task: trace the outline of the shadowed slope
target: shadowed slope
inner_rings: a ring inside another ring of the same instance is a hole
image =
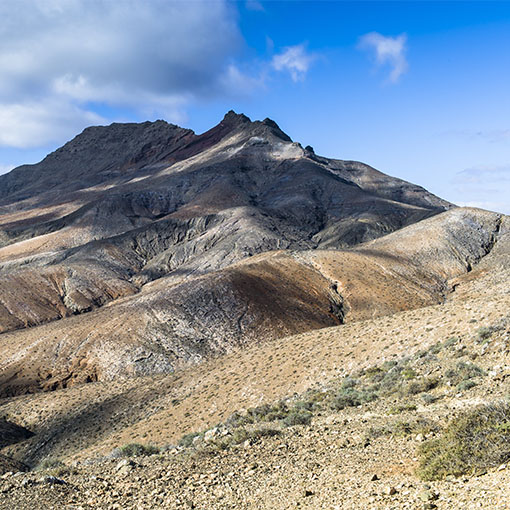
[[[1,354],[2,386],[4,394],[36,389],[52,389],[85,381],[172,371],[188,363],[200,361],[212,355],[224,354],[237,347],[323,327],[364,319],[442,302],[448,292],[448,280],[464,273],[490,252],[501,233],[501,215],[473,209],[455,209],[352,250],[312,250],[296,252],[272,252],[255,256],[220,270],[197,276],[165,276],[145,285],[140,293],[124,298],[92,313],[65,319],[35,328],[4,334]]]

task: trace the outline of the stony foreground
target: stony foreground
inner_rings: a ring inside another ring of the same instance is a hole
[[[245,444],[228,451],[198,452],[187,454],[171,452],[144,458],[103,460],[62,470],[57,478],[44,471],[3,475],[0,481],[0,508],[21,510],[28,509],[152,509],[157,508],[180,509],[277,509],[296,508],[323,509],[398,508],[407,509],[508,508],[508,496],[510,489],[510,470],[503,466],[482,476],[427,483],[418,480],[412,475],[416,462],[412,456],[419,437],[392,437],[371,441],[365,440],[363,431],[380,420],[379,416],[355,410],[343,416],[320,417],[308,428],[295,427],[287,430],[284,435],[253,444]]]

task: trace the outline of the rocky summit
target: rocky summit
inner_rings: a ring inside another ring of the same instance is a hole
[[[508,482],[510,408],[505,407],[510,363],[509,269],[510,219],[501,213],[454,206],[416,185],[386,175],[365,164],[322,157],[293,140],[272,120],[254,121],[231,110],[218,125],[201,135],[163,121],[90,127],[37,164],[21,166],[0,177],[0,508],[204,508],[503,508]],[[493,422],[503,423],[475,436],[488,441],[470,445],[466,455],[459,443],[463,430]]]

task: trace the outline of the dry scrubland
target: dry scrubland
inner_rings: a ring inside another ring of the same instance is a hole
[[[456,287],[445,303],[280,339],[227,355],[173,375],[91,384],[52,392],[21,396],[2,402],[5,415],[36,433],[32,438],[4,449],[4,453],[27,459],[53,458],[48,469],[4,478],[1,483],[1,504],[32,508],[35,497],[39,508],[153,508],[157,506],[176,508],[505,508],[510,482],[510,471],[507,467],[509,411],[500,410],[500,431],[507,438],[499,457],[489,459],[487,444],[474,445],[485,453],[479,465],[442,459],[439,466],[450,466],[451,473],[434,466],[430,440],[442,440],[441,449],[448,452],[448,424],[472,410],[483,414],[478,406],[492,401],[498,405],[508,397],[510,370],[510,300],[507,246],[503,241],[472,271],[450,283]],[[121,449],[131,443],[158,446],[158,454],[135,447]],[[452,456],[467,446],[454,445]],[[66,482],[59,485],[49,475]]]

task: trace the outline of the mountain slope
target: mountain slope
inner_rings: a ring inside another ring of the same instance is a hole
[[[346,305],[333,280],[343,278],[348,269],[324,275],[319,267],[330,255],[320,250],[338,250],[366,242],[449,209],[453,206],[415,185],[385,175],[364,164],[323,158],[293,142],[272,120],[254,121],[230,111],[219,125],[200,135],[162,121],[89,128],[36,165],[20,167],[0,178],[0,332],[2,336],[0,367],[0,392],[48,389],[96,379],[170,371],[185,363],[230,351],[233,347],[344,322],[372,314],[388,313],[406,306],[421,306],[441,299],[440,282],[423,282],[423,275],[417,271],[418,282],[394,304],[383,304],[380,298],[361,306]],[[338,255],[356,272],[361,253]],[[376,262],[366,262],[380,278]],[[315,258],[307,251],[318,250]]]
[[[3,335],[4,343],[1,348],[0,381],[4,394],[36,389],[52,389],[92,380],[170,372],[184,365],[229,352],[238,347],[314,329],[385,315],[442,302],[449,291],[448,280],[463,275],[487,255],[503,233],[501,215],[473,209],[455,209],[351,250],[308,250],[296,252],[277,251],[258,255],[222,269],[196,276],[165,276],[145,285],[140,292],[116,301],[96,311]]]

